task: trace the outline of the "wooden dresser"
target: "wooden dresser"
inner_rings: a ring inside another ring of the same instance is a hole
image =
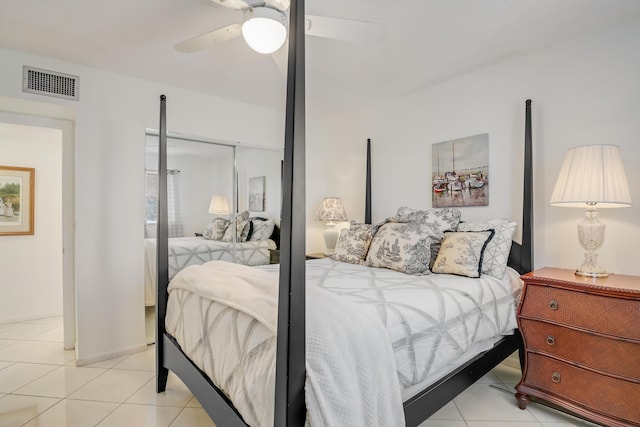
[[[576,276],[573,270],[544,268],[522,276],[525,283],[524,295],[518,311],[518,323],[525,345],[525,365],[522,379],[516,387],[519,408],[525,409],[531,397],[539,398],[586,419],[608,426],[640,426],[640,276],[617,275],[599,279]]]

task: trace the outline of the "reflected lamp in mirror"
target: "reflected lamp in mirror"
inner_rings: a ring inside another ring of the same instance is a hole
[[[631,206],[631,198],[619,147],[614,145],[589,145],[570,148],[567,152],[552,194],[550,202],[552,206],[585,208],[585,220],[578,225],[578,235],[580,243],[585,251],[585,260],[576,270],[577,275],[592,277],[608,277],[607,271],[597,263],[597,251],[603,244],[605,232],[605,225],[599,222],[597,208],[615,208]]]
[[[347,219],[345,210],[340,197],[327,197],[322,200],[320,208],[316,216],[316,221],[327,221],[327,226],[324,233],[325,253],[328,256],[333,254],[338,238],[338,232],[335,228],[335,221],[346,221]]]
[[[219,215],[228,215],[230,212],[229,205],[226,197],[221,195],[213,195],[210,202],[209,211],[210,214]]]

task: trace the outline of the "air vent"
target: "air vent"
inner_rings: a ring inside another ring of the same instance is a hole
[[[23,92],[57,97],[66,99],[75,100],[79,100],[79,77],[62,73],[27,66],[23,66]]]

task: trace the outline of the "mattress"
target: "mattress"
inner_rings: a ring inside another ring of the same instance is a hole
[[[501,336],[512,334],[516,326],[516,306],[521,290],[519,275],[510,268],[502,281],[487,275],[477,279],[448,275],[413,276],[391,270],[344,263],[326,259],[306,261],[307,287],[314,286],[348,301],[356,311],[375,315],[382,322],[388,343],[392,347],[395,370],[404,400],[448,373],[460,364],[492,346]],[[275,349],[275,339],[272,333],[253,318],[224,304],[206,299],[182,289],[170,291],[165,323],[167,332],[174,337],[191,360],[228,394],[245,420],[257,420],[254,426],[266,417],[261,408],[273,408],[273,369]],[[278,265],[259,267],[268,271],[278,271]]]
[[[277,249],[274,241],[270,239],[237,243],[209,240],[202,237],[180,237],[178,238],[169,238],[168,254],[169,258],[169,281],[173,278],[177,272],[189,265],[202,264],[209,261],[216,260],[228,261],[251,266],[265,265],[270,263],[270,250]],[[145,239],[145,306],[155,306],[156,296],[156,246],[155,239]]]

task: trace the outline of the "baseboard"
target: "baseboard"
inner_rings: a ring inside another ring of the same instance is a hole
[[[141,342],[141,344],[129,347],[111,352],[105,353],[100,354],[87,357],[77,358],[76,362],[76,366],[82,366],[115,358],[129,355],[144,351],[148,348],[147,344]]]
[[[55,313],[48,313],[35,315],[23,316],[12,318],[4,319],[0,319],[0,325],[4,324],[22,322],[42,319],[52,317],[59,317],[63,316],[63,312],[57,312]]]

